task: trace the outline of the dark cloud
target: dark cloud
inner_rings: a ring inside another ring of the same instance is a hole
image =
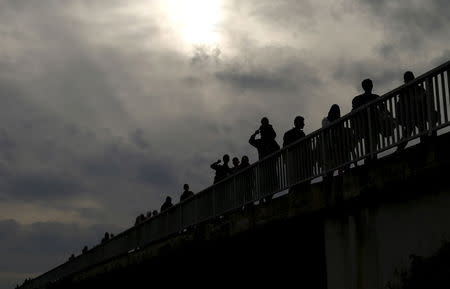
[[[0,272],[28,272],[45,271],[67,260],[68,256],[73,253],[78,255],[85,244],[90,247],[99,243],[105,231],[117,233],[122,228],[112,225],[94,225],[87,227],[83,227],[76,224],[67,224],[55,222],[40,222],[27,225],[22,225],[13,220],[0,220],[0,238],[1,242],[0,251],[3,260],[8,260],[8,262],[0,262]]]
[[[51,175],[47,172],[45,173],[39,172],[35,174],[14,175],[7,180],[2,187],[2,190],[8,194],[10,198],[23,201],[45,201],[50,199],[54,199],[59,197],[64,198],[68,198],[77,193],[83,192],[80,184],[77,179],[74,179],[69,176],[64,176],[63,174]]]
[[[391,1],[383,1],[365,0],[364,3],[374,12],[373,14],[385,27],[386,37],[390,38],[387,41],[391,43],[397,43],[402,50],[412,50],[416,52],[422,50],[424,45],[432,40],[438,39],[447,31],[450,24],[450,9],[448,3],[444,0],[432,0],[425,2],[414,2],[405,0],[393,2]]]

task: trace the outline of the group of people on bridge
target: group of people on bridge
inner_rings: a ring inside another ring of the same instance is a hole
[[[401,139],[397,146],[399,152],[407,146],[407,140],[417,128],[422,131],[430,125],[430,119],[436,121],[438,114],[432,102],[427,101],[427,93],[423,85],[418,84],[410,87],[409,92],[399,96],[393,108],[388,109],[381,101],[374,109],[370,110],[369,117],[374,122],[381,120],[389,125],[380,126],[376,129],[369,129],[370,124],[364,116],[359,124],[344,127],[340,130],[341,134],[351,134],[352,138],[342,135],[328,136],[329,152],[324,155],[321,160],[324,166],[333,156],[333,150],[340,150],[339,138],[356,139],[356,143],[351,146],[348,152],[348,160],[351,160],[355,144],[359,143],[364,146],[366,153],[369,148],[369,140],[375,141],[375,147],[379,143],[379,135],[386,137],[392,136],[394,129],[401,130]],[[280,150],[280,146],[275,139],[277,135],[268,118],[263,116],[259,128],[250,136],[249,144],[257,149],[259,161]],[[214,184],[242,171],[250,166],[249,158],[245,155],[240,158],[233,156],[231,168],[229,164],[230,156],[225,153],[222,158],[211,164],[211,169],[215,170]],[[373,81],[365,78],[362,82],[363,93],[353,98],[352,103],[352,112],[378,99],[379,95],[373,93]],[[301,140],[306,136],[303,130],[305,126],[305,120],[303,116],[296,116],[294,120],[294,127],[284,133],[283,140],[283,148]],[[158,213],[158,210],[149,211],[136,217],[135,225],[139,225],[148,220],[169,209],[173,206],[171,197],[167,196]],[[340,106],[333,104],[330,108],[328,114],[322,119],[322,127],[330,126],[341,118]],[[180,197],[180,203],[194,196],[188,184],[184,184],[182,193]],[[416,79],[410,70],[404,73],[405,85]],[[101,244],[109,241],[114,236],[106,232]],[[269,166],[268,174],[277,174],[276,169]],[[266,196],[260,201],[267,202],[272,198]],[[83,253],[87,253],[87,247],[83,247]],[[421,141],[426,140],[426,136],[421,136]],[[324,177],[330,177],[329,170]],[[347,161],[341,158],[340,163]],[[432,113],[432,118],[427,114]],[[376,154],[370,158],[376,158]],[[70,259],[74,258],[73,254]]]

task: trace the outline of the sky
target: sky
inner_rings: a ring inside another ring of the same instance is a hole
[[[91,246],[99,242],[105,230],[117,234],[132,225],[136,215],[158,208],[168,194],[178,201],[184,183],[189,183],[195,193],[212,184],[213,173],[208,166],[226,153],[235,156],[249,155],[251,162],[257,159],[257,153],[248,143],[248,138],[259,126],[260,118],[267,116],[277,132],[280,144],[284,132],[292,127],[295,115],[305,116],[305,133],[315,131],[333,103],[339,104],[343,115],[349,111],[352,98],[361,92],[360,81],[370,77],[374,83],[374,92],[381,95],[402,84],[403,71],[410,70],[419,75],[450,59],[450,7],[446,0],[321,0],[179,0],[0,0],[0,289],[13,287],[28,277],[34,277],[65,261],[72,253],[79,254],[84,245]]]

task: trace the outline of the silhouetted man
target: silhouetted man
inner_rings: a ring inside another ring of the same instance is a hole
[[[152,215],[152,217],[154,217],[158,215],[158,211],[157,210],[153,210]]]
[[[193,192],[189,190],[189,186],[188,184],[184,184],[183,189],[184,189],[183,193],[182,193],[180,198],[180,202],[182,202],[188,198],[194,195],[194,193]]]
[[[228,154],[225,154],[223,157],[223,164],[219,164],[221,163],[221,160],[219,160],[211,165],[210,167],[216,172],[214,180],[214,183],[216,183],[224,179],[231,174],[231,169],[230,169],[228,164],[230,160],[230,158]]]
[[[283,147],[284,147],[304,137],[305,137],[305,133],[303,131],[304,126],[305,126],[304,122],[304,118],[301,116],[297,116],[294,121],[294,128],[291,129],[284,134],[283,141]]]
[[[376,149],[376,144],[378,141],[378,132],[375,128],[375,124],[378,120],[378,109],[372,109],[371,117],[372,121],[372,130],[371,128],[372,135],[369,134],[369,125],[367,115],[363,113],[355,116],[357,122],[359,122],[359,129],[354,120],[352,123],[352,127],[356,135],[359,140],[364,139],[365,154],[367,154],[371,151],[370,144],[370,137],[372,137],[375,147],[372,149]],[[352,110],[355,110],[377,99],[380,96],[372,93],[373,85],[372,80],[368,79],[362,80],[362,86],[364,93],[353,98],[352,103]],[[373,159],[376,159],[376,155],[374,155]]]
[[[85,245],[82,250],[82,254],[83,254],[87,253],[88,249],[87,245],[86,247]]]
[[[167,196],[165,201],[161,207],[160,211],[162,212],[172,207],[173,206],[171,197],[169,196]]]
[[[268,117],[263,117],[261,120],[261,125],[259,129],[255,131],[255,133],[251,135],[250,140],[249,138],[249,143],[256,148],[258,152],[258,156],[260,160],[274,152],[280,149],[278,144],[275,139],[276,138],[276,134],[273,128],[269,123]],[[261,135],[259,139],[256,139],[257,134]]]
[[[371,79],[366,79],[362,81],[362,87],[364,91],[364,93],[357,96],[353,98],[352,103],[352,110],[355,110],[367,104],[376,99],[380,96],[379,95],[373,94],[372,91],[373,87],[373,83]]]
[[[232,169],[231,167],[231,171],[233,175],[234,174],[239,171],[240,162],[238,158],[237,157],[233,157],[232,161],[233,167]]]

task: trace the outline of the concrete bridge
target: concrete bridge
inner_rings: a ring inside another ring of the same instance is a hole
[[[428,257],[436,253],[450,235],[450,185],[447,180],[450,170],[450,135],[448,131],[450,106],[449,79],[449,61],[361,108],[346,115],[336,122],[279,151],[151,219],[120,234],[109,241],[44,274],[21,286],[21,288],[121,288],[146,285],[173,284],[209,286],[275,282],[279,285],[297,284],[309,288],[403,288],[402,282],[408,277],[413,255]],[[399,152],[393,152],[398,145],[407,141],[419,143]],[[258,200],[275,193],[282,194],[267,204],[259,204]],[[337,176],[337,170],[345,170]]]

